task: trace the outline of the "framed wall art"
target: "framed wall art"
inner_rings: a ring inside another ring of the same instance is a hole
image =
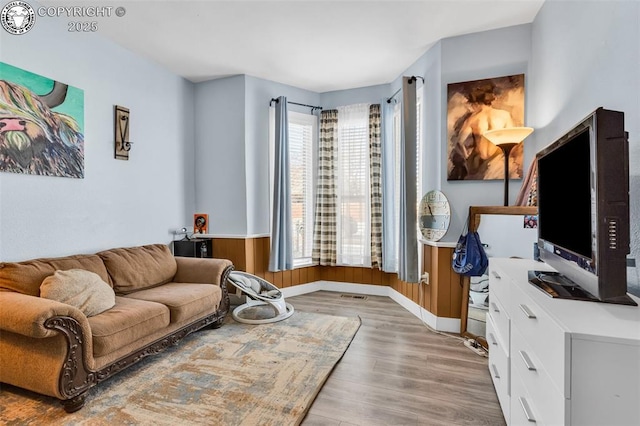
[[[194,234],[207,234],[209,227],[209,219],[208,214],[200,213],[195,213],[194,216]]]
[[[84,178],[84,94],[82,90],[61,82],[0,62],[0,172],[79,178]]]
[[[130,117],[130,113],[129,109],[121,106],[115,105],[114,110],[114,134],[115,138],[114,151],[114,155],[115,159],[128,160],[129,158],[129,152],[131,148],[131,143],[129,139]]]
[[[504,178],[504,158],[501,150],[481,135],[489,130],[511,127],[519,127],[524,125],[524,107],[525,103],[524,74],[447,84],[447,151],[448,155],[447,180],[488,180]],[[523,146],[520,144],[511,151],[509,161],[509,177],[517,179],[523,177]]]

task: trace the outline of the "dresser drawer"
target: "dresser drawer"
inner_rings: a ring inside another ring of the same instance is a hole
[[[490,258],[489,271],[489,280],[490,298],[498,299],[504,305],[508,304],[510,296],[510,290],[512,286],[510,283],[511,279],[499,268],[494,266]]]
[[[509,424],[509,411],[510,407],[509,403],[510,385],[510,367],[508,354],[508,350],[504,348],[502,341],[498,339],[492,340],[488,337],[489,348],[488,367],[505,419]],[[487,325],[486,323],[487,336],[495,335],[495,326],[490,316],[487,316]]]
[[[569,406],[569,400],[565,398],[552,380],[538,356],[524,340],[516,328],[512,332],[511,357],[511,371],[513,376],[517,375],[527,390],[528,396],[531,404],[537,408],[539,416],[544,419],[545,424],[551,424],[556,425],[569,424],[568,419],[570,411]]]
[[[510,319],[506,310],[498,298],[494,297],[493,293],[490,293],[489,302],[489,308],[487,317],[491,317],[494,322],[495,329],[494,332],[494,337],[500,339],[504,344],[505,351],[509,353],[510,341]],[[487,331],[486,335],[488,340],[492,337],[490,335]]]
[[[510,421],[509,426],[522,426],[526,425],[531,426],[533,425],[538,426],[545,424],[542,418],[540,408],[533,401],[518,373],[514,371],[511,377]]]
[[[565,398],[570,398],[570,384],[568,379],[570,372],[566,367],[570,361],[570,337],[561,326],[551,319],[548,313],[520,289],[514,287],[511,292],[511,328],[512,338],[515,331],[519,332],[524,342],[531,348],[535,348],[536,353],[532,351],[529,355],[536,358],[548,374],[554,384]],[[512,348],[511,355],[514,360],[516,355]]]

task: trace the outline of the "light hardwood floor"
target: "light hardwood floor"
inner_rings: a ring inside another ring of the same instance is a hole
[[[341,293],[322,292],[287,298],[296,310],[344,316],[360,316],[362,324],[349,348],[334,370],[315,400],[302,424],[304,426],[395,425],[501,425],[505,424],[489,374],[486,358],[474,354],[457,339],[430,331],[421,321],[388,297],[366,296],[366,300],[342,297]]]

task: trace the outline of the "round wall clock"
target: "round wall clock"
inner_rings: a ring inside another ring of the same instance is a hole
[[[428,241],[439,241],[447,232],[450,222],[450,206],[446,197],[441,191],[435,190],[431,190],[424,195],[420,203],[419,210],[419,227],[424,238]]]

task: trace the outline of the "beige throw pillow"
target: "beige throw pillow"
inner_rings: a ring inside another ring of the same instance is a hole
[[[105,311],[111,308],[115,305],[115,294],[112,288],[95,273],[80,269],[71,269],[63,271],[59,270],[53,274],[44,279],[40,287],[40,293],[41,297],[58,301],[75,307],[79,309],[88,317],[96,315]]]

